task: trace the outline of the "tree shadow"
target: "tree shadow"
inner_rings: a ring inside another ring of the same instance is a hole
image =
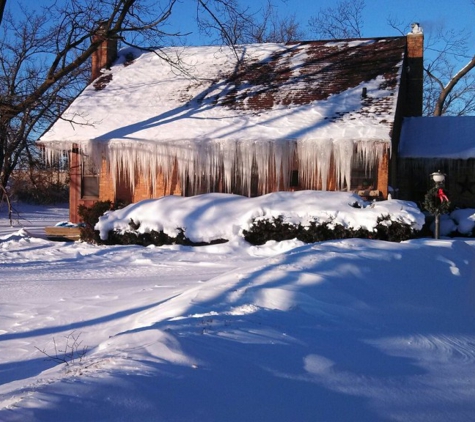
[[[160,301],[139,307],[128,309],[100,317],[59,326],[51,327],[47,327],[24,332],[0,334],[0,342],[9,340],[22,339],[39,336],[50,335],[67,331],[68,332],[109,322],[136,314],[156,307],[163,303],[167,302],[175,296],[174,295]]]

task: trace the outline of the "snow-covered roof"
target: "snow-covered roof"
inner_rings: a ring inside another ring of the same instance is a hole
[[[323,191],[327,189],[327,177],[333,161],[337,174],[337,184],[340,189],[351,185],[351,164],[355,156],[369,170],[391,146],[391,133],[394,120],[406,43],[405,37],[355,40],[305,42],[286,44],[258,44],[239,46],[234,50],[220,46],[167,48],[151,52],[127,49],[122,51],[116,63],[82,92],[63,115],[40,140],[50,155],[78,144],[80,151],[96,160],[105,159],[116,179],[124,168],[132,184],[138,171],[154,183],[159,172],[171,176],[177,162],[180,184],[192,179],[194,187],[200,174],[211,175],[212,179],[222,178],[225,191],[231,192],[233,176],[242,181],[242,191],[249,191],[253,172],[257,167],[260,193],[271,191],[276,182],[288,187],[290,170],[295,156],[299,161],[299,177],[307,188],[315,188],[320,180]]]
[[[396,105],[400,73],[405,47],[405,37],[330,42],[324,41],[284,44],[256,44],[237,47],[236,51],[220,46],[166,48],[156,52],[148,52],[125,49],[110,70],[83,91],[59,120],[39,140],[51,147],[94,141],[170,143],[192,141],[274,141],[329,139],[375,140],[389,142]],[[172,66],[163,59],[165,55],[175,61],[179,60],[179,68]]]
[[[449,159],[464,159],[475,158],[475,116],[445,116],[441,117],[419,117],[405,118],[403,123],[399,149],[399,156],[405,158],[426,158]]]

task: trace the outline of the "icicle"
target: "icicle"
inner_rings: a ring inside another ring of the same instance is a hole
[[[299,171],[301,181],[303,185],[310,189],[315,189],[320,188],[323,190],[327,190],[328,180],[328,175],[330,171],[333,148],[333,143],[331,139],[308,139],[304,140],[298,141],[297,145],[298,149]]]
[[[375,165],[381,160],[384,154],[388,147],[388,143],[377,141],[367,141],[363,142],[356,142],[356,155],[357,165],[362,164],[365,170],[365,174],[367,175],[371,174],[372,169],[374,169]]]
[[[351,175],[352,165],[364,166],[367,172],[374,168],[388,147],[388,143],[383,141],[359,141],[348,139],[307,139],[295,141],[287,141],[231,140],[161,143],[138,141],[84,142],[80,144],[80,153],[93,158],[97,167],[101,169],[102,159],[105,159],[115,187],[118,180],[128,180],[133,191],[139,176],[149,183],[154,193],[157,189],[157,179],[162,176],[168,185],[176,166],[183,193],[191,185],[190,194],[215,190],[217,188],[225,192],[245,193],[250,195],[255,171],[258,175],[258,193],[263,194],[275,190],[284,190],[289,189],[293,158],[297,155],[301,185],[307,189],[328,189],[329,175],[332,168],[335,170],[337,189],[343,190],[351,188]],[[46,145],[45,152],[47,159],[51,162],[65,149],[71,149],[72,143],[55,143]]]
[[[354,149],[354,144],[353,140],[343,139],[333,142],[333,148],[335,164],[336,182],[339,190],[349,190],[351,185],[351,165],[353,157]]]

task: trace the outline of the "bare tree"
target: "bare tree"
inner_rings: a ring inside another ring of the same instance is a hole
[[[238,0],[227,0],[223,1],[219,1],[214,15],[207,10],[206,2],[200,1],[202,11],[209,12],[198,16],[198,21],[201,31],[205,33],[208,37],[213,38],[218,42],[224,42],[231,45],[272,42],[286,42],[295,41],[304,37],[304,32],[301,28],[294,15],[283,17],[279,16],[276,6],[269,0],[264,7],[256,11],[251,10],[249,7],[242,9]]]
[[[458,115],[472,114],[475,110],[475,78],[470,72],[475,66],[475,56],[470,56],[466,40],[470,37],[465,30],[456,31],[439,28],[428,39],[426,36],[426,62],[424,68],[426,73],[425,88],[426,95],[425,104],[426,114],[431,114],[435,116],[440,116],[445,114]]]
[[[45,129],[57,119],[89,81],[91,56],[105,39],[116,38],[129,45],[140,43],[141,47],[155,48],[159,45],[167,45],[180,34],[169,34],[164,30],[178,0],[81,0],[57,1],[51,0],[51,6],[41,11],[22,8],[23,19],[14,18],[6,9],[0,29],[0,192],[6,195],[8,180],[23,157],[33,157],[34,142]],[[213,23],[219,25],[219,8],[235,8],[235,13],[240,13],[234,0],[194,0],[200,13],[207,13]],[[100,23],[101,37],[94,36]],[[164,56],[164,60],[173,60]],[[0,4],[5,7],[5,0]]]
[[[0,24],[1,24],[3,17],[4,12],[6,4],[6,0],[0,0]]]
[[[304,33],[296,19],[295,15],[291,15],[283,17],[279,16],[274,5],[269,0],[266,6],[261,12],[253,21],[253,25],[251,27],[248,42],[266,43],[267,42],[289,42],[298,40],[304,38]]]
[[[4,192],[12,172],[19,162],[22,154],[27,153],[34,139],[54,120],[59,116],[88,81],[90,65],[89,58],[102,41],[99,37],[91,38],[101,21],[105,37],[121,37],[130,32],[148,34],[153,33],[157,38],[164,35],[159,30],[159,25],[167,19],[176,0],[169,0],[153,14],[139,0],[112,0],[99,2],[92,0],[71,0],[64,8],[59,1],[43,12],[22,9],[24,18],[20,23],[6,10],[0,33],[0,186]]]
[[[433,91],[436,95],[439,89],[439,96],[435,96],[435,107],[428,103],[428,111],[433,110],[432,116],[453,115],[461,116],[475,114],[475,79],[474,75],[469,73],[475,66],[475,58],[472,58],[459,72],[449,79],[448,83],[444,86],[442,81],[432,75],[430,78],[434,85]]]
[[[451,29],[447,30],[442,26],[434,27],[425,35],[424,74],[424,97],[423,114],[435,116],[450,115],[469,115],[475,113],[475,76],[469,72],[475,67],[475,56],[470,56],[467,41],[470,36],[466,29],[455,30]],[[403,35],[408,28],[393,17],[388,17],[388,25]]]
[[[321,9],[316,16],[312,17],[309,21],[309,26],[312,32],[316,34],[321,39],[338,39],[361,38],[364,24],[363,17],[363,11],[365,7],[365,0],[341,0],[333,7]]]

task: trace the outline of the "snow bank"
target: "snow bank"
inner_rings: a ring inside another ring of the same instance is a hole
[[[262,217],[273,217],[284,216],[286,221],[305,224],[312,220],[320,222],[331,221],[349,228],[365,228],[371,231],[376,225],[378,217],[389,215],[393,221],[398,221],[412,225],[416,229],[421,229],[424,223],[424,216],[413,202],[398,200],[389,200],[377,202],[366,202],[356,194],[342,192],[300,191],[296,192],[279,192],[253,198],[249,198],[237,195],[213,193],[190,197],[168,196],[158,199],[144,201],[130,205],[123,209],[105,213],[94,228],[100,232],[101,239],[107,239],[109,231],[130,231],[129,222],[140,223],[139,232],[162,231],[171,236],[176,236],[184,228],[187,238],[195,242],[206,242],[221,238],[231,240],[241,235],[243,230],[249,228],[253,220]]]

